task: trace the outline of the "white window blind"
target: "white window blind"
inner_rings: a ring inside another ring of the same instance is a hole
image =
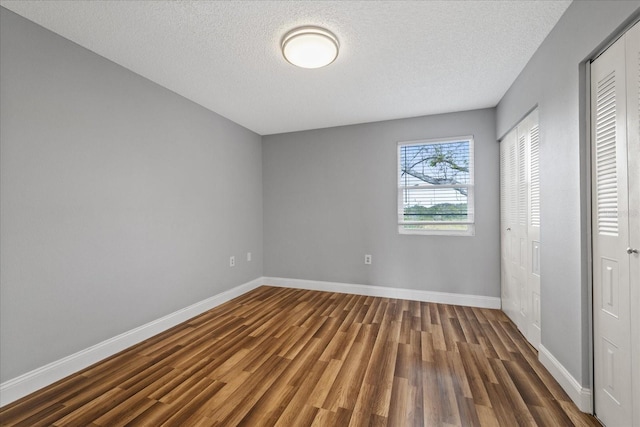
[[[399,232],[405,234],[474,235],[474,192],[473,137],[465,136],[456,138],[403,142],[398,143],[398,222]]]

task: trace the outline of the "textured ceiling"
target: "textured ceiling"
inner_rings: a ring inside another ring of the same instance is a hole
[[[569,1],[223,1],[2,1],[1,5],[153,81],[262,135],[495,106],[569,5]],[[339,38],[341,49],[338,59],[328,67],[314,70],[298,69],[283,60],[279,47],[280,40],[287,31],[300,25],[319,25],[331,30]]]

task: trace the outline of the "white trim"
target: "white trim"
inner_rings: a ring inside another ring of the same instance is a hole
[[[405,141],[398,141],[397,144],[398,147],[402,146],[415,145],[423,145],[443,143],[449,143],[469,141],[473,142],[474,136],[475,135],[472,134],[463,136],[453,137],[434,138],[413,140]]]
[[[95,363],[162,332],[245,293],[258,287],[263,284],[263,278],[258,278],[228,290],[121,334],[73,354],[26,373],[0,384],[0,407],[4,406],[35,391],[51,384],[69,375],[79,371]]]
[[[475,236],[475,223],[469,223],[466,230],[457,230],[451,229],[447,230],[421,229],[416,229],[406,228],[402,225],[398,225],[398,233],[402,235],[438,235],[456,237],[460,237]],[[439,223],[446,225],[454,225],[451,223]]]
[[[400,288],[329,282],[285,278],[269,277],[265,277],[263,283],[268,286],[286,287],[291,288],[334,292],[372,296],[394,298],[448,304],[486,308],[501,309],[501,301],[499,297],[493,297],[474,295],[448,293]]]
[[[583,387],[555,357],[540,343],[539,350],[539,360],[542,364],[552,375],[581,411],[589,414],[593,414],[592,396],[592,392],[590,388]]]
[[[141,326],[106,340],[95,345],[31,371],[0,384],[0,407],[6,405],[123,350],[241,295],[263,285],[345,293],[380,297],[384,297],[496,309],[500,309],[500,298],[474,295],[470,295],[376,286],[283,278],[261,277],[196,303]]]

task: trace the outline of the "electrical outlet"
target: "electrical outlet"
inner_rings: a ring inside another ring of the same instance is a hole
[[[248,262],[252,261],[252,254],[251,252],[247,252],[247,260]]]
[[[364,263],[368,265],[372,264],[372,255],[368,254],[366,254],[364,259]]]
[[[230,267],[234,267],[236,263],[235,262],[235,256],[231,256],[229,260],[229,263]]]

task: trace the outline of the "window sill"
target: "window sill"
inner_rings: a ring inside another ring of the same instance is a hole
[[[407,229],[403,226],[399,226],[398,229],[399,234],[404,235],[423,235],[446,236],[470,237],[475,236],[475,225],[470,225],[467,229],[463,230],[431,230],[411,229]]]

